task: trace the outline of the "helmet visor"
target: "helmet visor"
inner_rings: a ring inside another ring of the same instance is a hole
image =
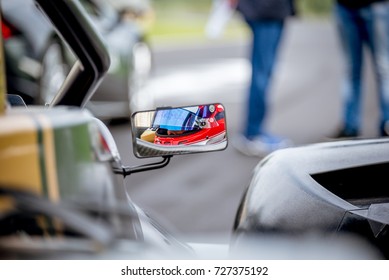
[[[161,128],[169,130],[185,131],[189,131],[196,130],[200,128],[197,121],[197,106],[192,108],[177,108],[157,111],[154,117],[153,126],[155,128]]]

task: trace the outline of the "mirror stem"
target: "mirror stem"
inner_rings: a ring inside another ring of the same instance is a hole
[[[171,155],[167,155],[169,156],[162,156],[163,160],[159,162],[142,165],[133,167],[129,167],[123,166],[120,168],[115,168],[114,171],[115,174],[120,174],[124,176],[124,178],[127,176],[133,174],[131,173],[136,173],[146,171],[163,168],[163,167],[167,166],[170,161]]]

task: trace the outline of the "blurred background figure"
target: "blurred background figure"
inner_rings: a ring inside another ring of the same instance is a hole
[[[205,28],[205,34],[208,38],[212,39],[216,39],[223,35],[225,29],[228,23],[234,14],[235,6],[231,6],[229,1],[225,0],[213,0],[212,3],[211,12]]]
[[[119,12],[124,20],[126,19],[131,21],[135,21],[139,23],[141,27],[147,31],[151,28],[154,23],[155,19],[154,9],[150,0],[105,0],[108,2]]]
[[[259,156],[264,156],[271,152],[280,148],[284,148],[291,145],[289,140],[272,135],[265,130],[264,123],[267,112],[267,103],[268,91],[277,57],[277,53],[281,41],[285,23],[285,19],[295,13],[294,4],[292,0],[230,0],[230,4],[236,7],[239,12],[241,13],[252,32],[251,59],[251,65],[252,71],[246,112],[244,130],[235,140],[235,148],[246,155]]]
[[[388,136],[387,122],[389,121],[389,11],[389,2],[381,0],[338,0],[335,4],[335,14],[339,36],[343,52],[346,67],[343,91],[343,122],[339,130],[335,135],[336,138],[351,137],[359,136],[361,132],[361,93],[363,89],[363,52],[364,46],[368,48],[372,58],[374,73],[379,97],[381,116],[380,114],[379,132],[380,136]]]

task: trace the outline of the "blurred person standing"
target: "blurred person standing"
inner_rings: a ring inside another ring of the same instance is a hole
[[[231,5],[238,10],[245,20],[252,33],[251,56],[251,80],[249,86],[244,129],[237,137],[233,143],[236,149],[246,155],[259,156],[264,156],[278,149],[287,147],[291,145],[290,140],[278,137],[267,132],[264,127],[264,123],[267,112],[267,103],[269,87],[277,57],[277,54],[281,41],[286,19],[295,14],[295,12],[293,0],[229,0]]]
[[[366,46],[371,55],[379,98],[380,108],[380,121],[378,127],[380,136],[389,136],[388,124],[389,116],[389,2],[384,0],[337,0],[335,4],[334,11],[340,40],[344,57],[346,69],[342,95],[343,103],[343,109],[342,124],[335,136],[336,138],[353,137],[359,136],[361,131],[361,93],[363,89],[363,50]]]

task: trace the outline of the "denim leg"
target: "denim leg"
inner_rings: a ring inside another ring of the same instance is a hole
[[[340,5],[335,5],[335,14],[337,21],[337,25],[340,37],[341,44],[344,54],[346,70],[346,75],[344,81],[343,95],[344,117],[344,127],[347,132],[354,133],[358,133],[360,126],[362,77],[363,55],[363,45],[367,38],[368,31],[367,28],[367,24],[361,14],[361,10],[347,9]]]
[[[252,51],[251,58],[252,70],[251,83],[249,89],[249,98],[248,96],[246,127],[245,136],[250,139],[264,132],[262,128],[267,109],[267,99],[268,87],[271,77],[283,29],[283,21],[249,21],[248,23],[253,34]]]
[[[387,2],[374,4],[372,9],[374,18],[374,28],[372,34],[372,38],[373,44],[372,53],[374,61],[374,66],[376,74],[380,105],[380,133],[383,134],[385,124],[389,119],[389,3]]]

